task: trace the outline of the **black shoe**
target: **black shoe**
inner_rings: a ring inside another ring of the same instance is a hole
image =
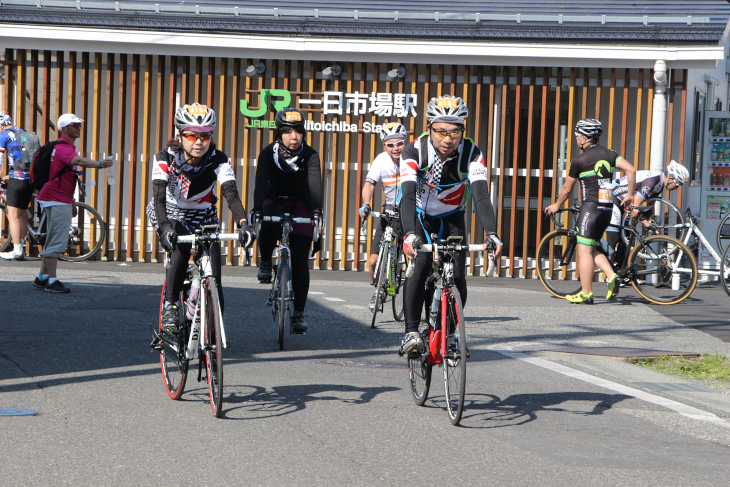
[[[169,336],[173,336],[175,330],[177,331],[179,324],[179,307],[175,304],[171,304],[164,309],[161,318],[161,331]]]
[[[267,284],[271,283],[272,275],[272,261],[270,260],[267,261],[262,259],[259,264],[259,269],[257,274],[257,278],[258,278],[261,284]]]
[[[48,285],[48,279],[42,280],[40,280],[37,276],[32,284],[37,289],[45,289]]]
[[[291,320],[292,333],[297,334],[302,334],[304,333],[309,329],[304,321],[303,311],[297,311],[295,310],[292,315]]]
[[[56,280],[51,284],[47,284],[44,290],[48,293],[70,293],[70,289],[66,287],[62,284],[60,280]]]

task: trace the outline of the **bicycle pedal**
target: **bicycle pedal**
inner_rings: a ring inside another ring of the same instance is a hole
[[[150,345],[150,349],[157,351],[161,351],[160,352],[164,350],[164,346],[162,340],[158,338],[154,338],[156,339],[153,339]]]

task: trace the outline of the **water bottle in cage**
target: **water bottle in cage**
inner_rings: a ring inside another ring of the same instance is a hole
[[[200,278],[196,276],[192,279],[189,297],[186,304],[186,315],[187,319],[192,320],[194,316],[195,312],[196,304],[199,294],[200,288]]]

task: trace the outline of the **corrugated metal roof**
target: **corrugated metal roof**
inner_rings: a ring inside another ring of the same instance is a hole
[[[275,8],[270,0],[249,0],[242,5],[240,1],[195,0],[191,2],[100,0],[1,0],[0,6],[1,21],[8,23],[78,27],[256,35],[362,38],[420,39],[528,42],[577,42],[591,44],[710,45],[720,42],[730,15],[730,4],[725,0],[598,0],[579,2],[548,0],[513,1],[491,0],[446,4],[441,0],[376,0],[365,3],[350,1],[291,0]]]

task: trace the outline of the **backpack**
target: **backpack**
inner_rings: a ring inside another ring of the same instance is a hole
[[[15,137],[20,147],[22,153],[22,157],[20,161],[14,161],[14,170],[28,172],[30,168],[32,160],[37,152],[41,147],[39,138],[35,131],[15,131]]]
[[[40,191],[46,183],[52,179],[59,178],[67,171],[71,169],[70,165],[65,166],[55,175],[51,179],[50,174],[51,159],[54,149],[57,144],[67,144],[63,141],[57,140],[48,143],[39,148],[35,154],[31,162],[29,172],[31,185],[33,189]]]

